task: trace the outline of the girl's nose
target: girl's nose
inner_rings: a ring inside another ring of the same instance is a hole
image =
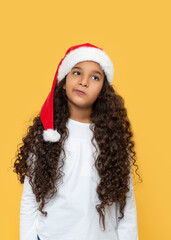
[[[85,76],[80,79],[80,83],[84,86],[86,85],[86,87],[89,83],[89,81],[88,77]]]

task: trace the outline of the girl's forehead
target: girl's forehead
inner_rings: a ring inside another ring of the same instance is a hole
[[[86,61],[79,62],[72,67],[75,67],[79,66],[80,67],[89,65],[87,66],[90,66],[95,67],[102,70],[103,72],[103,70],[99,63],[98,63],[94,61],[89,60],[88,62],[88,60]]]

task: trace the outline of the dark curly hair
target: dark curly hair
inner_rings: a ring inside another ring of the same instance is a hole
[[[96,189],[99,199],[101,204],[95,205],[100,217],[99,222],[102,217],[104,230],[105,228],[105,217],[103,213],[106,204],[109,206],[114,202],[119,203],[121,216],[117,220],[124,218],[124,208],[126,204],[126,194],[129,190],[129,186],[131,167],[136,166],[136,172],[140,180],[140,176],[137,172],[138,166],[136,163],[136,153],[134,149],[135,142],[132,139],[133,135],[130,122],[127,115],[127,111],[124,105],[124,100],[114,89],[108,82],[105,73],[104,82],[99,96],[93,104],[93,109],[90,117],[95,126],[92,130],[94,134],[91,141],[94,146],[93,140],[95,139],[98,145],[100,152],[94,163],[100,178],[100,181]],[[20,182],[24,183],[25,176],[29,176],[29,182],[36,197],[36,201],[40,203],[38,210],[46,216],[48,213],[42,210],[46,203],[45,198],[50,200],[58,190],[55,184],[60,182],[64,174],[62,170],[64,163],[65,156],[64,144],[65,140],[68,136],[68,129],[66,128],[66,124],[70,115],[66,93],[63,87],[66,81],[66,76],[55,86],[54,97],[54,129],[57,129],[61,136],[60,140],[57,142],[44,142],[42,134],[44,128],[40,118],[40,112],[33,118],[33,124],[28,127],[26,136],[22,137],[22,143],[17,145],[17,149],[13,165],[14,171],[17,175]],[[59,159],[62,150],[64,154],[64,157],[61,165]]]

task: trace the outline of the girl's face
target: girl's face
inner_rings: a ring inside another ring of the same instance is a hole
[[[66,89],[66,94],[68,98],[68,103],[73,106],[91,108],[93,104],[99,95],[103,85],[104,79],[104,73],[100,65],[97,63],[93,61],[83,61],[85,62],[80,62],[75,65],[67,75],[66,78],[66,82],[63,88]],[[74,90],[77,89],[84,92],[85,93],[84,95],[80,95]]]

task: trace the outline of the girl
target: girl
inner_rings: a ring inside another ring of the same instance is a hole
[[[113,65],[109,57],[101,48],[89,43],[69,47],[59,64],[54,78],[52,87],[39,113],[33,120],[33,125],[29,126],[27,135],[22,139],[23,143],[18,152],[14,165],[14,172],[18,174],[20,182],[24,184],[20,209],[20,240],[138,240],[137,214],[131,172],[131,158],[134,166],[138,167],[135,160],[134,141],[130,139],[133,135],[124,102],[123,98],[119,96],[111,85],[114,73]]]

